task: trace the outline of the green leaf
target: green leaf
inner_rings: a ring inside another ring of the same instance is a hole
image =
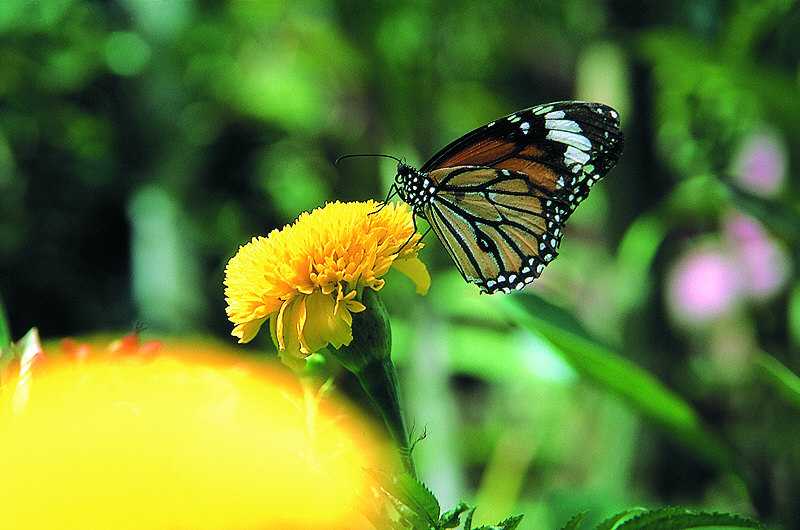
[[[677,507],[670,507],[651,510],[626,521],[617,527],[620,530],[684,530],[698,528],[748,528],[765,529],[764,525],[753,520],[736,514],[715,512],[696,512]]]
[[[588,511],[584,510],[585,511],[579,513],[575,515],[563,526],[561,530],[578,530],[585,516]]]
[[[440,514],[440,506],[437,499],[427,487],[409,474],[404,473],[397,478],[396,483],[398,487],[398,498],[403,499],[406,504],[420,514],[423,515],[433,523],[438,522]]]
[[[784,365],[770,355],[764,352],[761,352],[755,356],[755,363],[762,369],[765,379],[781,393],[787,401],[800,410],[800,378]]]
[[[423,528],[427,530],[432,527],[436,528],[439,522],[440,512],[440,506],[434,495],[420,482],[409,474],[405,473],[395,477],[391,477],[380,471],[370,470],[369,472],[377,479],[401,516],[405,517],[413,523],[415,528]]]
[[[444,513],[439,520],[438,527],[443,529],[454,528],[458,527],[460,523],[460,517],[466,510],[468,513],[466,518],[470,525],[473,511],[474,513],[475,507],[469,507],[466,503],[460,502],[455,508]],[[465,529],[470,527],[465,525]]]
[[[383,488],[382,492],[398,514],[398,522],[391,521],[393,528],[408,530],[430,530],[432,527],[431,522],[427,520],[387,490]],[[381,528],[377,524],[374,526]]]
[[[658,379],[634,363],[594,341],[572,315],[565,310],[555,306],[540,297],[534,295],[523,298],[507,297],[499,301],[516,321],[533,333],[542,336],[555,346],[564,360],[584,378],[627,403],[634,411],[658,424],[670,435],[690,450],[720,468],[728,470],[736,470],[735,460],[729,450],[704,426],[696,413],[686,401],[663,385]]]
[[[635,515],[648,511],[644,508],[634,508],[621,512],[607,519],[598,525],[597,530],[614,530],[619,528],[621,522],[631,518]]]
[[[474,514],[476,507],[474,507],[468,511],[465,520],[464,525],[464,529],[467,530],[471,530],[472,528],[472,522]]]
[[[479,527],[473,530],[513,530],[517,528],[521,521],[523,517],[522,515],[516,515],[508,518],[495,525],[487,525]]]

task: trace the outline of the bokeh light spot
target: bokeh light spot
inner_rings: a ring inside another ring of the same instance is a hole
[[[130,76],[138,74],[145,67],[149,60],[151,55],[151,49],[149,45],[142,37],[135,33],[131,32],[116,32],[111,34],[106,38],[104,52],[106,63],[111,71],[117,74],[125,76]]]

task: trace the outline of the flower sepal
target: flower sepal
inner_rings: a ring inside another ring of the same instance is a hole
[[[337,349],[329,348],[331,355],[356,376],[364,390],[378,410],[397,448],[407,472],[414,476],[415,471],[410,452],[410,444],[400,398],[397,372],[391,360],[391,331],[387,312],[377,292],[371,289],[364,289],[361,301],[365,307],[364,311],[353,314],[352,330],[353,340],[347,345]]]

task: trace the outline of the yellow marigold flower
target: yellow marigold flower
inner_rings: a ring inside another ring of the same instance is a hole
[[[419,294],[426,294],[430,281],[427,271],[417,257],[420,235],[414,233],[412,215],[405,204],[385,204],[368,201],[349,203],[335,202],[301,215],[294,224],[273,231],[266,237],[254,237],[251,242],[241,247],[226,266],[225,289],[228,317],[235,325],[232,334],[242,342],[251,341],[267,318],[275,342],[285,363],[297,366],[305,357],[329,344],[336,348],[349,344],[352,339],[352,314],[366,309],[360,299],[365,286],[378,292],[385,282],[382,278],[393,266],[414,280]]]

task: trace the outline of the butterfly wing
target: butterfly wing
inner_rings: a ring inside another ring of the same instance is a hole
[[[444,245],[466,280],[477,284],[485,291],[492,293],[499,290],[519,289],[539,276],[545,264],[555,257],[561,230],[549,216],[543,202],[533,198],[534,191],[526,174],[470,165],[432,171],[431,177],[442,176],[435,201],[430,201],[422,209],[432,228]]]
[[[519,289],[540,275],[545,265],[557,255],[564,223],[574,209],[587,195],[592,184],[604,176],[617,161],[622,150],[623,138],[616,111],[602,104],[581,102],[560,102],[535,107],[509,115],[463,136],[440,151],[419,170],[437,185],[435,197],[425,204],[422,211],[467,281],[473,282],[489,293]]]

